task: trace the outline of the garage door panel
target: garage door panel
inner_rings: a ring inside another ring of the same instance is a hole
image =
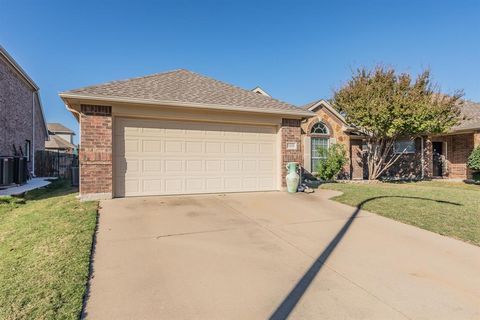
[[[143,173],[150,174],[157,174],[162,173],[162,160],[152,159],[145,159],[147,160],[142,160],[143,166]]]
[[[115,146],[114,150],[115,192],[117,196],[128,196],[197,193],[209,193],[233,191],[248,191],[273,190],[277,189],[276,164],[276,128],[272,126],[257,126],[159,120],[146,120],[119,118],[115,120]]]
[[[148,180],[143,180],[143,191],[147,193],[153,193],[162,192],[163,189],[162,184],[162,179],[146,179]]]
[[[165,193],[168,194],[175,194],[182,193],[184,189],[183,186],[183,182],[184,182],[182,178],[177,178],[179,179],[166,179],[165,182]]]
[[[188,154],[195,154],[193,153],[202,154],[204,151],[204,142],[202,141],[186,141],[185,144],[185,152]]]
[[[257,170],[256,167],[256,160],[243,160],[242,162],[243,171],[246,172],[255,172]]]
[[[253,142],[251,143],[243,143],[242,146],[242,152],[245,153],[256,153],[257,151],[257,143],[253,143]]]
[[[206,172],[211,173],[219,173],[223,171],[222,168],[222,161],[220,160],[206,160],[205,163]]]
[[[160,140],[147,139],[145,140],[141,140],[142,149],[139,151],[144,152],[162,152],[162,141]]]

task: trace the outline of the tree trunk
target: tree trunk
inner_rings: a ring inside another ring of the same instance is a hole
[[[389,168],[398,161],[398,160],[406,151],[406,149],[396,154],[392,152],[397,136],[392,138],[378,139],[369,138],[369,143],[371,146],[368,151],[369,153],[367,158],[368,160],[368,180],[376,180]],[[414,138],[410,139],[414,141]]]

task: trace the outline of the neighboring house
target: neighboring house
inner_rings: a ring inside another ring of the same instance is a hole
[[[27,158],[29,171],[33,173],[35,166],[35,151],[44,150],[45,142],[48,138],[48,134],[39,93],[39,88],[27,74],[15,61],[7,52],[4,48],[0,46],[0,156],[26,156]]]
[[[75,134],[73,131],[59,123],[48,123],[49,141],[46,141],[45,146],[46,150],[62,152],[67,153],[73,153],[75,149],[75,145],[73,143],[73,137]]]
[[[259,87],[249,91],[185,70],[177,70],[143,77],[86,87],[61,93],[61,98],[80,123],[80,194],[83,199],[95,199],[131,196],[279,190],[285,186],[286,164],[292,161],[299,162],[310,172],[321,159],[317,149],[337,142],[345,145],[351,159],[342,174],[344,178],[364,178],[362,138],[328,102],[321,100],[300,108],[272,98]],[[432,156],[425,155],[424,162],[425,176],[431,175]],[[431,152],[435,137],[425,137],[423,141],[425,153]],[[475,136],[478,141],[479,134],[476,130]]]
[[[406,151],[395,164],[384,173],[383,177],[413,179],[434,178],[470,179],[473,172],[466,167],[467,160],[474,147],[480,145],[480,104],[466,101],[461,108],[461,118],[458,124],[451,129],[447,134],[435,135],[425,135],[412,140],[406,139],[397,141],[394,147],[394,152]],[[318,146],[327,148],[329,144],[336,142],[344,144],[348,152],[350,161],[343,174],[345,178],[356,179],[363,179],[368,176],[365,149],[365,139],[353,128],[348,125],[342,115],[335,111],[327,101],[321,100],[302,107],[305,109],[316,113],[316,116],[305,121],[302,125],[304,140],[304,148],[305,152],[304,165],[307,170],[314,171],[315,165],[319,160]]]

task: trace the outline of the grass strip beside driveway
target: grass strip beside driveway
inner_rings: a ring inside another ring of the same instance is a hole
[[[68,181],[56,181],[47,187],[29,192],[24,198],[6,197],[0,199],[0,319],[78,319],[82,308],[83,297],[88,279],[90,254],[96,223],[98,202],[80,202],[76,197],[76,189],[71,187]]]
[[[339,202],[357,207],[363,202],[362,209],[434,232],[468,242],[480,246],[480,186],[467,184],[460,182],[427,181],[427,182],[389,183],[368,184],[364,183],[330,183],[322,185],[322,188],[340,191],[344,194],[332,199]]]

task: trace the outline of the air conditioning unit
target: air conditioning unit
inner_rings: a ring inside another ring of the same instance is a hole
[[[5,186],[6,186],[10,185],[14,183],[14,162],[12,157],[0,157],[0,185]]]

